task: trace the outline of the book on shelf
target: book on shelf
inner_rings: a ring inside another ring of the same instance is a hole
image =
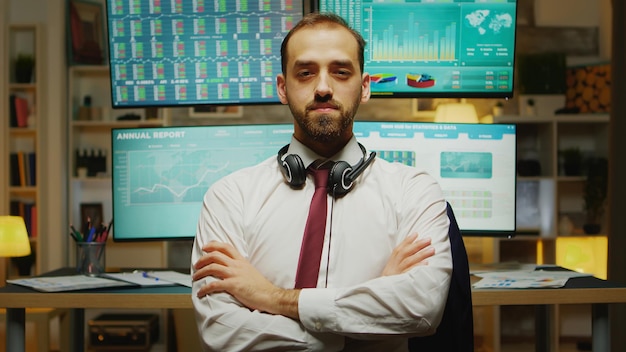
[[[32,152],[28,152],[30,153],[27,153],[27,162],[29,173],[28,171],[29,179],[29,185],[31,186],[35,186],[37,185],[36,178],[37,173],[36,172],[36,153]]]
[[[18,153],[17,151],[18,157],[18,166],[19,174],[20,186],[26,186],[27,184],[26,173],[27,175],[26,168],[26,164],[25,159],[24,152],[20,151]]]
[[[18,158],[19,158],[17,153],[10,153],[10,185],[13,186],[20,186],[20,180],[19,167]]]
[[[10,153],[10,185],[19,187],[32,186],[36,186],[36,154],[33,152],[29,152],[17,151],[19,152]]]
[[[28,122],[29,110],[28,101],[26,98],[19,96],[15,94],[11,94],[9,98],[10,114],[10,127],[18,127],[22,128],[24,127],[28,127]]]
[[[36,204],[31,201],[11,200],[10,205],[10,215],[18,216],[23,217],[27,231],[29,237],[33,238],[37,237],[38,233],[37,220],[37,211]]]
[[[35,239],[38,235],[38,229],[37,212],[37,208],[36,204],[33,204],[31,208],[31,217],[30,222],[31,226],[30,231],[30,237]]]
[[[17,97],[13,94],[12,93],[9,97],[9,104],[10,112],[9,116],[10,120],[10,127],[17,127],[18,125],[17,120],[17,116],[15,102],[15,97]]]

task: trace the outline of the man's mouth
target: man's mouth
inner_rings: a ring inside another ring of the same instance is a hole
[[[314,111],[326,112],[333,111],[338,109],[337,105],[328,103],[316,103],[318,104],[314,104],[308,109]]]

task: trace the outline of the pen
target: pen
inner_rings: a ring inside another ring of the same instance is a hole
[[[101,238],[105,230],[105,227],[103,223],[96,228],[95,235],[93,239],[94,242],[101,242]]]
[[[106,242],[107,239],[110,233],[113,223],[113,219],[111,219],[109,223],[107,228],[105,229],[101,240],[102,242]]]
[[[110,231],[112,227],[113,223],[113,219],[111,219],[106,230],[107,235],[109,232],[110,234]]]
[[[143,271],[142,274],[143,277],[146,278],[150,278],[155,280],[156,281],[160,280],[159,279],[158,277],[155,277],[148,274],[147,272]]]
[[[83,237],[80,232],[76,230],[74,226],[71,224],[70,223],[70,228],[73,234],[73,236],[78,242],[82,242],[83,241]]]
[[[95,227],[91,227],[89,234],[87,238],[87,242],[92,242],[94,238],[95,232],[96,234],[96,229]]]
[[[73,231],[70,231],[70,235],[76,242],[80,242],[80,240],[76,236]]]

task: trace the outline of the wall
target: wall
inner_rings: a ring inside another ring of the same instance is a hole
[[[626,30],[626,3],[622,0],[613,0],[613,32],[612,61],[619,64],[613,66],[613,82],[610,144],[611,156],[611,163],[609,169],[609,207],[611,212],[609,246],[609,266],[608,279],[626,286],[626,256],[624,256],[624,248],[626,248],[626,223],[620,215],[626,213],[626,185],[623,181],[626,177],[626,164],[623,156],[626,152],[626,140],[623,136],[626,129],[626,101],[623,94],[626,90],[626,41],[624,34]],[[626,345],[626,335],[623,328],[626,324],[626,304],[611,305],[609,312],[610,316],[611,351],[622,351]]]
[[[4,1],[0,1],[0,77],[8,77],[8,66],[5,61],[8,55],[6,49],[7,37],[5,33],[2,29],[5,28],[8,22],[8,14],[7,5]],[[0,287],[4,285],[6,278],[7,264],[8,258],[0,258]],[[0,214],[9,214],[9,204],[0,201]],[[8,111],[7,100],[2,98],[0,101],[0,113],[4,113]],[[9,178],[8,173],[5,172],[0,175],[0,184],[5,185],[9,184]],[[1,140],[0,143],[0,152],[5,153],[9,148],[8,141]],[[8,199],[8,191],[7,187],[0,187],[0,199]],[[8,93],[7,88],[4,84],[0,83],[0,97],[6,97]],[[6,136],[8,126],[0,125],[0,136]],[[8,162],[0,164],[0,169],[4,170],[8,170]]]
[[[41,37],[44,55],[42,59],[47,67],[38,79],[43,82],[42,95],[45,99],[38,104],[42,118],[38,127],[42,134],[42,148],[45,152],[42,158],[41,168],[46,171],[45,178],[47,182],[42,182],[39,186],[44,202],[40,209],[47,209],[46,213],[40,215],[40,227],[47,236],[42,236],[42,248],[48,248],[48,253],[41,253],[42,270],[47,271],[66,265],[67,252],[66,213],[67,178],[66,173],[66,134],[65,111],[66,73],[64,69],[58,69],[65,67],[65,0],[1,0],[6,7],[2,13],[7,15],[9,23],[40,23],[42,32]]]
[[[48,254],[44,259],[43,270],[51,270],[68,264],[66,225],[67,193],[66,111],[65,32],[65,0],[0,0],[0,31],[4,42],[6,24],[10,22],[42,22],[45,34],[47,71],[46,69],[46,134],[45,143],[50,157],[46,158],[47,182],[42,191],[48,201],[45,205],[46,212],[42,226],[48,233]],[[539,52],[556,48],[566,49],[572,56],[610,59],[613,53],[611,44],[612,30],[611,0],[520,0],[520,8],[524,11],[518,44],[521,51]],[[410,100],[381,99],[372,101],[361,107],[357,118],[364,120],[373,119],[412,119]],[[258,123],[291,122],[287,107],[282,106],[245,107],[243,119],[194,121],[178,118],[178,124],[201,123]],[[609,278],[615,277],[626,283],[624,268],[624,256],[612,249]],[[622,184],[615,184],[611,186],[615,195],[611,199],[611,208],[615,212],[624,207],[620,200],[626,198],[626,191]],[[623,24],[615,33],[620,33],[620,42],[613,45],[620,50],[614,62],[624,62],[624,29]],[[479,117],[488,114],[492,100],[471,100],[478,105]],[[621,163],[619,168],[613,168],[612,179],[625,179],[626,173]],[[613,150],[626,150],[625,139],[612,138]],[[507,103],[506,113],[516,114],[517,105],[516,98]],[[614,92],[615,110],[626,114],[623,101],[620,108],[617,93]],[[624,6],[621,0],[613,0],[618,6],[620,19],[625,17]],[[616,121],[614,130],[625,131],[624,119]],[[622,232],[624,226],[615,220],[611,230]],[[4,47],[0,44],[0,68],[6,66],[1,60],[5,59]],[[619,333],[621,324],[613,324],[613,336],[624,336]],[[0,85],[0,96],[6,96],[5,86]],[[620,248],[624,248],[624,239],[617,242]],[[7,209],[0,205],[0,213],[7,213]],[[0,188],[0,199],[7,199],[2,194],[5,190]],[[186,267],[189,261],[183,260],[181,266]],[[621,337],[622,343],[613,346],[623,346],[625,337]],[[180,243],[182,247],[186,250],[187,243]],[[620,77],[624,78],[623,68]],[[6,72],[0,72],[4,78]]]
[[[49,257],[44,258],[44,271],[66,265],[67,252],[66,219],[67,170],[66,133],[67,128],[65,98],[66,77],[65,68],[65,0],[4,0],[3,4],[9,9],[2,12],[10,22],[42,22],[44,28],[46,48],[46,61],[49,68],[46,72],[46,135],[45,142],[48,155],[44,169],[48,171],[46,187],[41,190],[47,200],[45,220],[42,225],[48,232]],[[610,55],[610,0],[519,0],[521,11],[518,45],[520,51],[535,52],[551,49],[560,48],[575,56],[593,56],[608,59]],[[411,100],[385,99],[376,99],[363,106],[359,111],[358,119],[395,119],[404,120],[411,119]],[[287,108],[283,106],[244,107],[244,118],[235,120],[205,121],[199,122],[180,119],[179,123],[246,123],[291,122]],[[476,103],[479,116],[488,114],[493,100],[471,100]],[[506,113],[516,113],[517,102],[513,99],[507,103]]]

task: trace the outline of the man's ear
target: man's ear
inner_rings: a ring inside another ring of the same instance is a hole
[[[283,74],[278,74],[276,79],[277,85],[277,90],[280,101],[283,104],[288,104],[288,101],[286,93],[286,85],[285,78]]]
[[[368,72],[362,74],[362,90],[361,103],[365,103],[370,100],[371,94],[371,88],[370,90],[371,84],[371,78]]]

